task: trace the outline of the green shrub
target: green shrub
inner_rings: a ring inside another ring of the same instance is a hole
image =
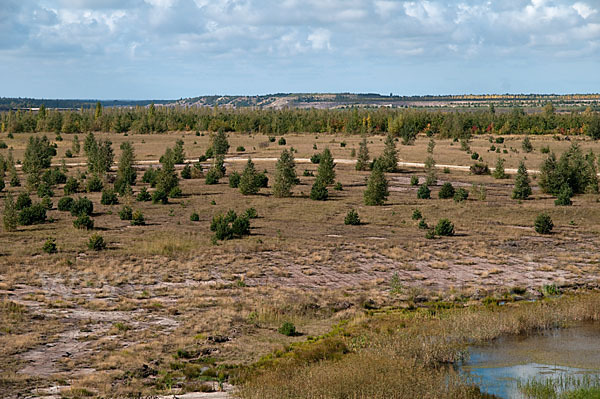
[[[551,218],[548,214],[544,213],[542,213],[537,216],[534,222],[535,231],[540,234],[550,234],[554,226]]]
[[[182,169],[180,174],[182,179],[191,179],[192,177],[192,169],[190,165],[188,164],[186,164],[183,169]]]
[[[71,212],[72,216],[91,215],[93,211],[93,203],[86,197],[81,197],[74,201],[71,207]]]
[[[116,193],[111,189],[106,189],[102,191],[101,202],[102,205],[113,205],[118,204],[118,198]]]
[[[46,213],[47,209],[40,203],[38,203],[22,209],[19,213],[18,218],[18,223],[25,226],[44,223],[46,220]]]
[[[94,225],[94,221],[87,215],[79,215],[73,222],[73,226],[78,229],[84,229],[89,230],[93,229]]]
[[[136,226],[141,226],[145,225],[145,219],[141,211],[139,210],[137,210],[133,213],[131,221],[131,225]]]
[[[205,178],[205,184],[210,185],[218,184],[221,174],[218,170],[214,168],[210,168],[207,172]]]
[[[347,214],[345,217],[344,221],[345,225],[360,225],[361,223],[360,218],[357,211],[353,209],[351,209]]]
[[[38,197],[42,198],[43,197],[53,197],[54,193],[51,189],[50,185],[44,182],[43,182],[38,185],[37,192]]]
[[[157,189],[152,195],[152,200],[154,204],[160,203],[165,204],[169,203],[168,202],[168,198],[167,194],[163,191],[159,189]]]
[[[73,156],[73,154],[71,150],[69,149],[67,149],[65,153],[65,157],[68,158],[72,158]]]
[[[417,226],[418,226],[419,229],[428,229],[429,227],[425,220],[424,219],[420,219],[420,220]]]
[[[240,180],[241,175],[237,172],[232,172],[229,176],[229,187],[234,188],[238,188]]]
[[[174,188],[173,186],[169,192],[169,198],[178,198],[182,196],[183,194],[181,189],[179,186],[175,186]]]
[[[451,221],[445,218],[444,218],[439,220],[437,225],[436,225],[434,233],[437,235],[442,236],[450,236],[454,235],[454,225],[450,222]]]
[[[150,184],[152,188],[153,187],[155,186],[158,178],[158,174],[159,174],[158,170],[151,167],[150,168],[146,170],[142,177],[142,181],[145,183]]]
[[[420,199],[430,199],[431,191],[427,185],[425,184],[424,184],[420,186],[417,192],[417,198]]]
[[[442,185],[442,186],[438,194],[439,198],[442,199],[446,199],[453,198],[454,194],[455,194],[455,190],[451,183],[447,182]]]
[[[199,215],[198,213],[194,212],[190,215],[190,221],[196,222],[200,220]]]
[[[573,192],[571,188],[566,184],[565,184],[558,195],[556,200],[554,202],[556,206],[571,206],[572,202],[571,197],[573,196]]]
[[[471,155],[471,159],[474,160],[478,160],[479,158],[479,154],[477,152],[473,152]]]
[[[18,195],[15,205],[15,206],[17,210],[21,210],[29,207],[32,205],[32,201],[28,193],[27,192],[23,192]]]
[[[529,153],[533,151],[533,147],[531,142],[528,136],[526,136],[523,141],[522,144],[522,148],[524,152]]]
[[[59,200],[58,205],[58,210],[61,211],[70,211],[74,203],[74,202],[73,198],[69,197],[64,197]]]
[[[50,197],[46,196],[44,197],[43,197],[41,202],[42,206],[48,210],[51,210],[53,206],[53,203]]]
[[[133,211],[131,207],[126,205],[119,211],[119,218],[122,220],[132,220],[132,217]]]
[[[303,176],[307,177],[311,177],[315,175],[314,174],[312,171],[305,169],[303,172]]]
[[[320,163],[321,155],[322,154],[319,153],[312,155],[310,158],[311,163],[315,164],[319,164]]]
[[[496,144],[500,144],[504,143],[504,138],[502,137],[497,137],[495,140]]]
[[[328,196],[328,192],[327,188],[325,184],[321,179],[317,178],[313,185],[311,189],[310,195],[310,199],[314,200],[323,201],[327,200]]]
[[[246,209],[245,213],[243,214],[249,219],[253,219],[258,218],[258,213],[255,208],[251,208],[253,207]]]
[[[258,173],[256,176],[256,183],[259,188],[267,188],[268,186],[268,182],[269,180],[266,174],[267,173]]]
[[[4,149],[8,148],[7,144],[3,141],[0,141],[0,149]]]
[[[278,145],[286,145],[286,139],[283,137],[281,137],[278,141]]]
[[[269,136],[268,138],[269,142],[275,142],[276,140],[276,138],[272,136]]]
[[[152,198],[151,194],[150,194],[146,188],[147,187],[143,187],[136,197],[136,200],[139,202],[146,202],[151,200]]]
[[[232,231],[235,236],[241,237],[250,234],[250,224],[249,219],[245,216],[239,216],[234,219],[232,223]]]
[[[412,175],[410,181],[411,186],[418,186],[419,184],[419,177],[415,175]]]
[[[298,334],[294,325],[290,322],[284,322],[280,328],[278,330],[279,333],[286,336],[295,336]]]
[[[480,163],[476,163],[470,166],[470,172],[476,175],[488,175],[491,173],[487,164]]]
[[[234,210],[230,210],[225,214],[218,214],[213,217],[210,227],[210,230],[214,232],[213,240],[228,240],[237,237],[241,237],[250,234],[250,224],[249,219],[246,215],[242,216],[237,216]]]
[[[103,190],[103,183],[99,176],[95,175],[92,176],[92,177],[88,179],[87,183],[87,187],[86,187],[88,192],[99,192]]]
[[[337,191],[343,191],[343,187],[341,183],[342,182],[336,182],[336,184],[335,184],[333,189]]]
[[[69,177],[66,182],[64,186],[64,195],[68,195],[76,193],[79,189],[79,183],[77,179],[73,177]]]
[[[49,254],[52,254],[57,252],[56,240],[52,238],[48,238],[44,244],[42,248],[43,251]]]
[[[543,154],[549,154],[550,152],[550,148],[548,144],[547,146],[543,146],[540,148],[540,152]]]
[[[100,235],[96,233],[89,238],[88,243],[88,247],[90,250],[99,251],[106,249],[106,243],[101,235]]]
[[[241,146],[238,146],[236,149],[237,152],[245,152],[245,147]]]
[[[460,188],[456,190],[454,195],[453,198],[455,202],[462,202],[468,199],[468,196],[469,194],[467,190],[463,188]]]
[[[423,218],[421,211],[419,209],[415,209],[413,212],[412,217],[413,220],[419,220]]]
[[[427,231],[425,235],[425,238],[428,239],[433,239],[435,238],[435,234],[434,230],[430,230],[432,229],[428,230]]]

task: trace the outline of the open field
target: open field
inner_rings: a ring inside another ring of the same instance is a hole
[[[135,201],[135,197],[119,197],[119,205],[100,205],[100,193],[80,193],[93,201],[95,229],[108,242],[108,249],[94,253],[86,247],[91,232],[74,229],[72,215],[55,209],[63,188],[55,187],[54,208],[47,213],[53,221],[0,234],[0,393],[4,396],[53,394],[51,387],[62,387],[64,397],[110,396],[214,390],[231,375],[231,382],[239,369],[284,346],[330,332],[338,323],[360,324],[369,313],[390,309],[409,309],[444,302],[461,306],[483,300],[489,302],[541,298],[545,286],[556,286],[560,291],[595,290],[600,286],[600,211],[598,194],[575,195],[572,207],[556,207],[552,196],[542,193],[533,178],[533,197],[524,201],[510,200],[515,178],[498,180],[490,176],[477,176],[459,168],[440,169],[430,200],[417,199],[417,187],[410,185],[411,176],[426,177],[422,167],[403,167],[396,173],[388,173],[390,196],[384,206],[365,206],[362,199],[369,173],[354,169],[352,150],[358,151],[360,136],[344,135],[287,134],[285,147],[269,140],[267,136],[231,133],[226,174],[243,169],[246,157],[255,158],[258,171],[266,170],[271,183],[257,195],[245,196],[222,180],[218,185],[206,185],[204,179],[179,180],[183,195],[164,205]],[[343,191],[330,190],[328,201],[313,201],[308,197],[315,177],[302,175],[305,169],[316,173],[317,164],[296,162],[300,184],[294,187],[292,198],[276,198],[270,193],[276,162],[283,148],[292,147],[298,160],[307,158],[327,147],[339,161],[334,171]],[[469,147],[493,168],[498,157],[505,158],[507,170],[516,168],[523,159],[529,169],[538,169],[545,156],[539,150],[546,146],[559,155],[573,142],[548,136],[531,136],[534,152],[524,153],[521,148],[523,136],[505,136],[504,143],[491,143],[487,135],[474,137]],[[209,146],[209,134],[179,133],[149,135],[95,134],[111,140],[118,160],[122,141],[132,141],[141,170],[157,159],[179,139],[183,139],[187,159],[198,159]],[[252,206],[260,217],[251,220],[250,237],[212,244],[209,226],[214,215],[232,209],[241,213]],[[433,155],[438,165],[468,166],[475,163],[457,141],[437,139]],[[419,208],[429,226],[446,217],[455,224],[456,236],[428,240],[411,216]],[[437,198],[444,181],[471,191],[472,184],[484,185],[488,194],[484,200],[473,194],[463,204]],[[426,158],[429,139],[422,134],[412,146],[397,145],[400,162],[422,163]],[[144,213],[146,226],[132,226],[117,215],[124,204]],[[541,212],[548,212],[554,223],[553,234],[541,236],[533,230],[533,220]],[[30,134],[16,134],[13,140],[1,137],[21,160]],[[584,313],[564,320],[598,319],[597,302],[589,297]],[[72,143],[73,135],[63,134],[53,162],[59,163]],[[370,156],[378,156],[384,148],[383,136],[368,136]],[[302,335],[288,337],[276,332],[284,321],[291,321]],[[357,209],[363,225],[345,226],[344,217],[350,209]],[[58,254],[45,254],[41,248],[48,237],[56,238]],[[596,142],[581,137],[582,152],[599,151]],[[24,187],[7,187],[0,195],[21,192]],[[69,176],[85,170],[84,166],[68,167]],[[145,187],[139,171],[134,193]],[[475,395],[472,391],[457,384],[462,396]],[[72,157],[66,163],[86,163],[85,157]],[[375,360],[359,352],[351,354],[367,362]],[[273,396],[259,381],[254,386]],[[199,221],[189,221],[193,211],[199,214]],[[492,144],[502,152],[489,151]],[[386,340],[381,347],[394,346]],[[427,374],[433,381],[441,377]]]

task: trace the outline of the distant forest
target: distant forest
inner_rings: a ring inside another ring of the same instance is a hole
[[[567,113],[557,113],[552,103],[547,103],[538,113],[525,113],[522,107],[514,107],[506,112],[496,112],[493,105],[485,108],[464,112],[415,109],[379,108],[312,109],[296,109],[292,108],[276,109],[244,108],[163,106],[105,107],[101,105],[70,111],[58,111],[41,106],[39,111],[9,111],[0,113],[0,130],[5,133],[38,132],[71,133],[98,132],[135,133],[139,134],[160,133],[168,131],[232,131],[245,133],[284,134],[291,132],[369,134],[381,134],[390,133],[409,141],[419,133],[444,137],[461,138],[479,134],[543,134],[588,135],[600,139],[600,114],[589,107],[583,111],[574,111]]]
[[[95,107],[98,100],[63,99],[45,99],[23,98],[8,98],[0,97],[0,111],[6,111],[22,109],[38,108],[43,105],[47,108],[70,109],[75,109]],[[105,107],[136,106],[145,106],[152,103],[159,104],[164,104],[174,102],[171,100],[101,100],[100,103]]]

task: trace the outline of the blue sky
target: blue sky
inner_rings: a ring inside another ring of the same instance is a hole
[[[370,92],[404,94],[526,93],[579,93],[600,92],[600,0],[461,0],[457,1],[333,0],[0,0],[0,96],[123,99],[175,98],[214,94],[262,94],[280,92]]]

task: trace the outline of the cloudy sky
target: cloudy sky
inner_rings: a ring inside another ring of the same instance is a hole
[[[210,94],[260,94],[282,92],[368,92],[404,94],[519,93],[577,93],[600,92],[600,0],[439,0],[417,1],[381,0],[0,0],[0,96],[123,99],[176,98]]]

